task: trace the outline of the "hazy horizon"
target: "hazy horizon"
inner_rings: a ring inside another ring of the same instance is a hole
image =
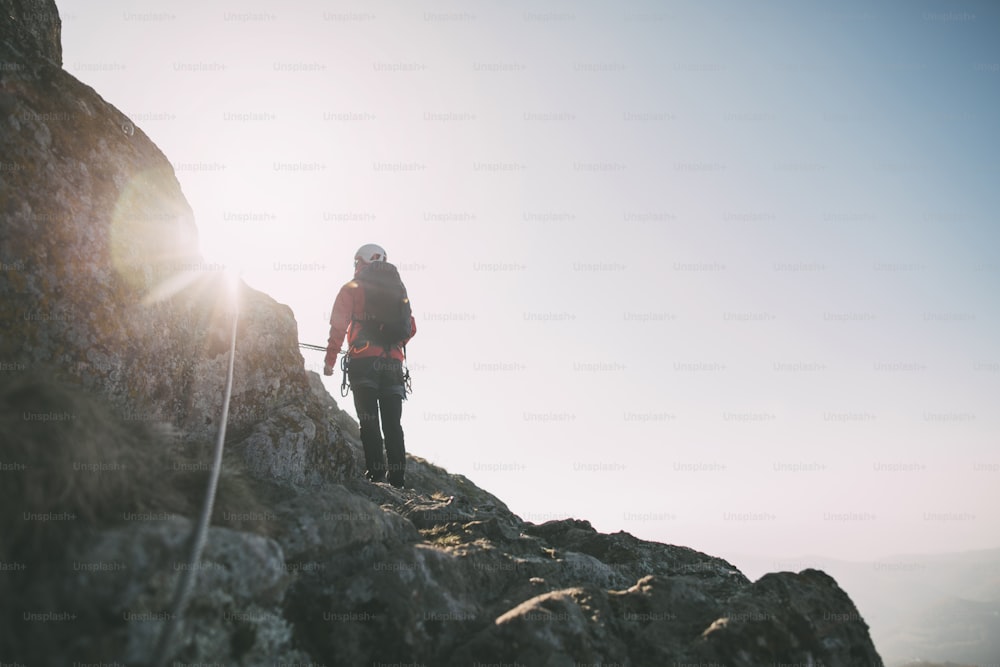
[[[831,10],[785,1],[747,8],[724,3],[583,2],[534,5],[342,3],[108,2],[96,8],[77,0],[56,0],[63,20],[64,67],[129,116],[166,154],[194,211],[206,260],[241,269],[246,282],[294,309],[301,342],[325,345],[332,299],[351,274],[353,252],[364,242],[381,243],[406,280],[419,330],[409,349],[415,392],[403,409],[408,451],[470,478],[529,521],[575,517],[609,533],[617,530],[706,552],[794,558],[809,555],[862,561],[891,554],[988,549],[1000,547],[1000,319],[997,312],[1000,43],[994,37],[1000,9],[988,3],[841,3]],[[340,371],[325,386],[352,415],[352,401],[339,398]],[[322,354],[303,349],[307,369],[321,371]]]

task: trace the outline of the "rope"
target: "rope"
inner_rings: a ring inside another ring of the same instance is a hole
[[[325,352],[327,348],[323,346],[321,346],[305,343],[300,342],[299,347],[311,350],[319,351],[323,351]]]
[[[165,667],[170,646],[182,619],[195,580],[195,576],[207,538],[207,532],[215,500],[221,468],[227,422],[233,382],[238,313],[238,295],[234,300],[234,308],[229,360],[222,412],[217,440],[215,445],[213,465],[199,520],[192,533],[190,554],[187,569],[183,572],[176,589],[169,618],[161,634],[154,654],[153,667]]]

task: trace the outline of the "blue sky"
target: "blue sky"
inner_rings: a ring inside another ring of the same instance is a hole
[[[360,244],[380,242],[405,275],[420,330],[410,349],[415,392],[403,410],[408,449],[484,485],[527,519],[588,518],[602,531],[620,530],[713,553],[869,558],[888,553],[997,547],[1000,503],[998,261],[998,9],[986,2],[782,3],[643,3],[462,4],[322,3],[299,0],[280,7],[262,3],[60,3],[66,68],[135,120],[171,160],[196,216],[206,258],[241,266],[246,281],[294,308],[302,342],[325,343],[330,306]],[[318,371],[322,358],[306,351],[306,366]]]

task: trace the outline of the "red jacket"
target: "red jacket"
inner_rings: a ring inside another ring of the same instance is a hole
[[[365,296],[364,291],[356,280],[352,280],[341,288],[335,300],[330,319],[330,331],[325,362],[326,366],[333,366],[346,335],[349,347],[346,353],[352,358],[382,356],[385,352],[384,347],[367,342],[359,342],[357,347],[360,324],[355,320],[361,320],[365,312]],[[415,319],[411,316],[411,330],[408,338],[388,351],[390,357],[401,361],[405,358],[402,348],[416,333]]]

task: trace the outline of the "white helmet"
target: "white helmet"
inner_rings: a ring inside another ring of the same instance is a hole
[[[382,247],[376,244],[365,244],[359,248],[354,258],[356,263],[360,261],[365,263],[382,262],[386,261],[386,252]]]

